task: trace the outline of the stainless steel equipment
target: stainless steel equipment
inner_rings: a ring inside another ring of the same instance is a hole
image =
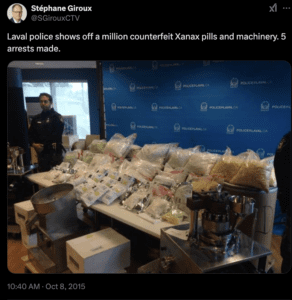
[[[219,184],[216,192],[197,193],[193,193],[193,197],[188,199],[187,205],[191,210],[191,216],[189,236],[189,240],[199,247],[205,245],[214,247],[214,251],[219,252],[223,254],[227,253],[231,255],[239,250],[239,235],[237,229],[246,217],[254,212],[254,207],[255,201],[251,198],[229,195],[228,192],[222,192],[222,185]],[[203,210],[201,222],[202,224],[202,231],[198,232],[198,210]]]
[[[236,268],[236,273],[241,273],[264,272],[264,268],[266,261],[266,257],[272,252],[255,241],[251,240],[249,237],[238,231],[235,238],[241,242],[236,244],[239,249],[230,249],[229,251],[223,252],[215,246],[210,244],[202,244],[198,246],[189,240],[184,240],[166,232],[170,229],[168,228],[161,229],[160,250],[160,259],[151,269],[155,268],[155,273],[176,273],[187,274],[194,273],[198,274],[203,273],[212,273],[216,272],[223,273],[233,273]],[[251,270],[252,268],[243,267],[243,265],[248,263],[253,259],[258,259],[259,261],[258,269]],[[180,231],[189,231],[189,224],[181,224],[170,228]],[[204,230],[199,225],[198,227],[199,232]],[[152,270],[146,270],[151,274]]]
[[[161,248],[160,255],[161,271],[168,273],[199,273],[208,272],[234,265],[257,259],[259,263],[257,267],[260,272],[265,271],[266,258],[271,252],[267,247],[253,240],[258,209],[255,206],[255,202],[254,198],[240,195],[232,195],[225,191],[222,192],[222,185],[218,185],[217,191],[213,192],[197,193],[193,193],[192,197],[187,199],[187,206],[191,211],[191,216],[190,225],[180,225],[172,227],[175,230],[186,230],[189,236],[185,240],[168,233],[166,228],[161,230],[161,239],[160,244]],[[252,214],[254,215],[253,222],[251,225],[251,235],[248,236],[238,229],[245,219]],[[202,214],[199,219],[199,212]]]
[[[252,238],[257,242],[269,249],[271,248],[272,235],[273,231],[274,219],[278,187],[270,187],[268,194],[264,191],[252,188],[235,185],[227,183],[224,183],[223,190],[227,192],[232,195],[242,198],[253,198],[255,201],[254,208],[258,210],[257,216],[253,214],[248,215],[242,223],[238,225],[238,229],[248,236]],[[273,266],[274,260],[272,256],[268,256],[265,269],[267,271]],[[258,260],[251,261],[256,268],[258,267]]]
[[[59,184],[41,190],[32,196],[31,201],[35,210],[35,214],[25,223],[28,231],[36,230],[37,234],[37,247],[28,249],[28,257],[42,273],[60,273],[67,269],[66,252],[66,241],[86,234],[90,231],[90,226],[78,219],[77,215],[75,194],[73,185],[69,184]]]
[[[23,159],[24,149],[18,146],[10,147],[9,143],[7,143],[7,169],[10,170],[14,169],[14,173],[21,172],[23,171],[24,167]]]

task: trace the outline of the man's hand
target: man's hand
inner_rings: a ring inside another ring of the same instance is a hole
[[[43,144],[39,144],[33,143],[32,145],[34,149],[35,149],[38,154],[42,152],[44,148],[44,145]]]
[[[52,143],[52,146],[54,150],[56,150],[56,146],[57,144],[56,143]]]

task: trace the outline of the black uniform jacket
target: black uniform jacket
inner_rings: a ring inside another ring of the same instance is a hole
[[[33,143],[39,143],[44,145],[44,152],[48,152],[48,150],[52,149],[52,143],[57,143],[57,151],[62,151],[62,135],[64,128],[64,122],[63,117],[52,108],[48,112],[43,112],[33,117],[32,122],[31,120],[31,125],[28,131],[29,143],[32,146]]]
[[[282,212],[290,213],[290,203],[291,181],[291,171],[290,158],[291,154],[290,149],[290,140],[291,132],[290,132],[284,136],[279,144],[275,155],[274,162],[275,172],[278,188],[278,198],[279,202]]]

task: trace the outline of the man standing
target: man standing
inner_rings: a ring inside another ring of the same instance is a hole
[[[52,107],[52,96],[46,93],[41,93],[39,97],[40,105],[43,111],[39,114],[33,117],[30,127],[28,131],[29,141],[30,145],[35,149],[38,155],[39,171],[44,172],[49,171],[53,167],[60,164],[63,159],[62,150],[66,151],[62,145],[62,135],[64,128],[64,121],[61,115],[55,111]]]
[[[23,21],[21,20],[22,14],[22,6],[19,4],[14,4],[12,7],[12,18],[10,20],[11,22],[16,23],[20,23]]]
[[[290,141],[291,131],[289,131],[281,140],[276,151],[274,162],[275,173],[278,187],[278,198],[282,213],[287,213],[286,227],[283,235],[280,249],[283,260],[281,270],[282,273],[287,273],[291,268],[291,236],[290,201],[291,178],[290,171],[291,173],[290,156]]]

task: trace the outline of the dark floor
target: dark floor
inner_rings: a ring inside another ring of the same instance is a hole
[[[159,258],[159,247],[160,241],[156,238],[152,237],[147,234],[133,228],[127,225],[101,214],[99,221],[102,229],[109,227],[111,227],[131,241],[131,263],[130,267],[126,269],[127,273],[137,273],[138,268],[158,258]],[[21,234],[8,234],[7,251],[7,262],[8,270],[13,273],[25,273],[25,263],[21,258],[27,255],[27,248],[21,243]],[[271,258],[275,261],[271,270],[274,273],[281,273],[281,265],[282,259],[280,255],[280,250],[281,236],[273,235],[271,249],[273,253]],[[85,212],[79,203],[77,206],[78,217],[85,222],[89,224],[94,224],[94,214],[89,210]]]

